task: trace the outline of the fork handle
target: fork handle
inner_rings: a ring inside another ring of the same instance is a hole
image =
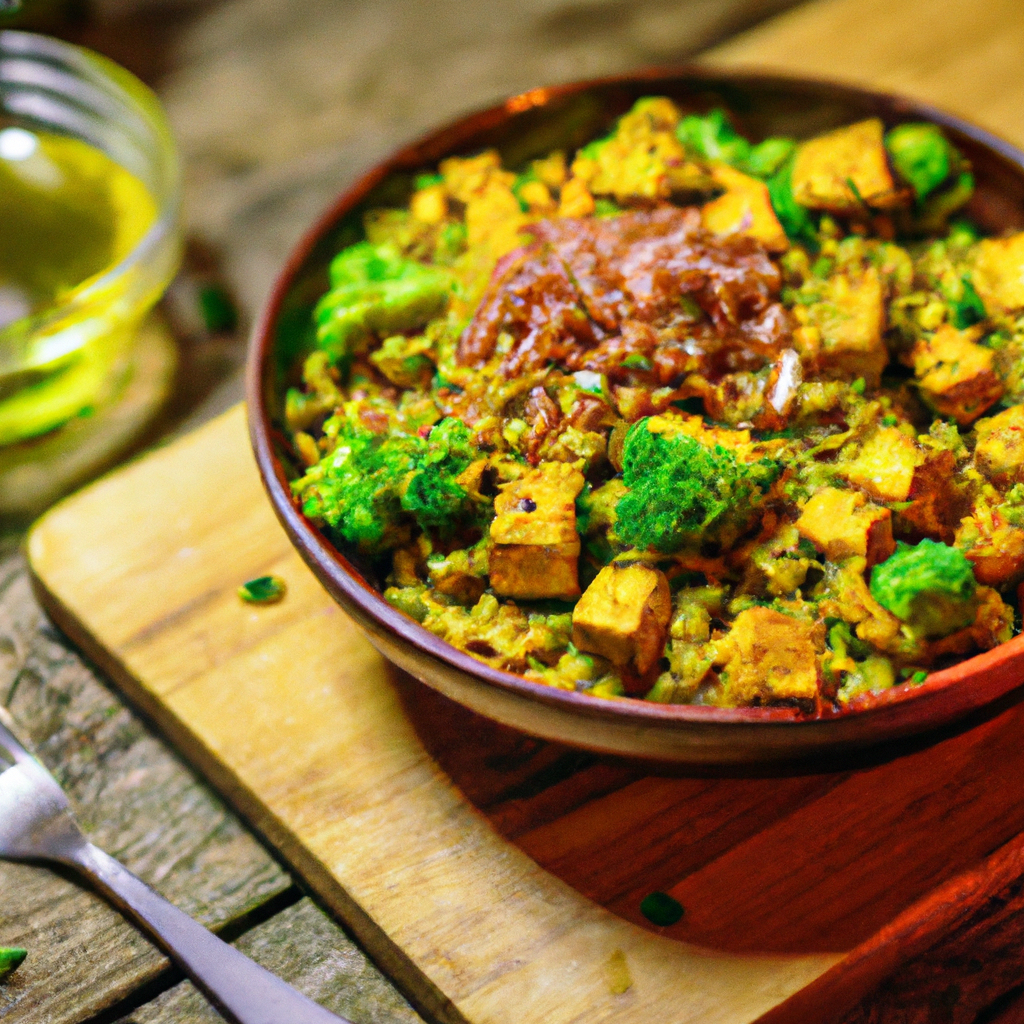
[[[147,933],[191,979],[222,1015],[234,1024],[351,1024],[304,996],[215,935],[188,915],[159,896],[114,859],[92,844],[85,844],[77,849],[71,859],[76,867],[85,872],[109,898]]]

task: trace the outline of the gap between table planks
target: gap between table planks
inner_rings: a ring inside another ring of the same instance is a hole
[[[393,671],[330,600],[295,554],[266,502],[248,449],[243,410],[238,407],[195,433],[119,471],[59,505],[32,530],[27,547],[40,596],[51,614],[208,775],[359,936],[423,1010],[439,1020],[528,1024],[580,1021],[751,1022],[803,988],[819,1021],[838,996],[856,1001],[902,958],[932,946],[973,903],[962,896],[971,887],[990,898],[1019,865],[1017,852],[999,854],[990,872],[966,882],[956,877],[1024,829],[1013,787],[994,785],[993,759],[1011,780],[1024,769],[1020,724],[1024,709],[1014,706],[893,762],[779,777],[659,777],[622,762],[576,754],[482,721]],[[659,887],[677,895],[688,909],[681,924],[655,935],[637,924],[639,896]],[[237,584],[270,571],[285,577],[289,593],[279,605],[257,608],[238,601]],[[632,985],[620,995],[623,960]],[[903,910],[898,923],[871,937]]]

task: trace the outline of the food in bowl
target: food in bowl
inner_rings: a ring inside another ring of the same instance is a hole
[[[338,251],[316,311],[317,345],[287,396],[285,415],[294,453],[305,467],[291,485],[297,505],[340,546],[382,566],[388,602],[455,647],[490,665],[548,685],[603,696],[722,706],[792,706],[810,714],[862,704],[890,687],[1007,640],[1015,633],[1016,584],[1024,573],[1024,331],[1024,235],[988,239],[957,213],[972,194],[971,168],[937,126],[912,122],[888,130],[874,117],[804,140],[768,138],[755,145],[736,132],[722,110],[687,115],[665,97],[641,98],[604,139],[509,170],[493,150],[449,159],[418,179],[407,200],[365,212],[364,237]]]

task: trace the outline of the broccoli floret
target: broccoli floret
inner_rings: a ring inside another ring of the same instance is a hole
[[[782,137],[772,137],[754,145],[736,132],[727,115],[722,109],[717,108],[705,115],[690,115],[682,119],[676,129],[677,139],[690,150],[705,158],[726,162],[740,170],[760,178],[767,178],[774,174],[793,154],[796,144],[794,140]]]
[[[874,567],[870,582],[870,591],[875,600],[908,625],[914,634],[924,637],[942,637],[970,624],[976,612],[976,581],[971,563],[959,549],[925,538],[915,546],[898,541],[895,553],[890,558]]]
[[[401,256],[397,249],[389,244],[374,245],[368,242],[360,242],[345,249],[334,258],[330,266],[331,289],[321,299],[316,307],[317,335],[319,344],[335,362],[344,362],[366,342],[372,333],[391,334],[420,326],[444,310],[450,291],[450,280],[444,272]]]
[[[449,536],[466,523],[477,520],[482,511],[456,479],[476,456],[469,429],[460,421],[446,418],[433,428],[427,438],[402,434],[382,436],[345,424],[341,427],[336,448],[292,485],[301,502],[304,514],[333,528],[345,541],[371,554],[394,548],[404,540],[403,526],[414,520],[422,529]]]
[[[479,454],[473,445],[470,430],[458,419],[446,419],[434,426],[415,460],[416,466],[405,487],[401,497],[402,509],[413,516],[422,529],[447,534],[473,510],[466,491],[455,480]]]
[[[688,115],[682,119],[676,129],[676,136],[683,145],[705,158],[719,160],[734,165],[746,162],[751,153],[751,146],[748,140],[737,133],[723,110],[717,107],[705,115]]]
[[[919,200],[923,200],[949,178],[951,170],[960,163],[960,156],[937,126],[927,123],[907,123],[891,129],[885,136],[885,145],[894,167],[902,178],[910,184]]]
[[[629,489],[616,505],[616,533],[625,542],[639,548],[669,553],[706,541],[730,542],[750,524],[753,514],[783,467],[769,458],[746,464],[722,446],[707,447],[685,434],[670,436],[649,432],[645,418],[635,423],[627,435],[623,451],[623,481]]]
[[[783,137],[771,137],[752,147],[744,169],[754,176],[767,179],[776,173],[789,159],[794,154],[796,147],[795,140]]]

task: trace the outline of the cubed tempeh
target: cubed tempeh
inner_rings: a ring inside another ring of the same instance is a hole
[[[626,566],[613,563],[602,570],[590,585],[577,604],[573,614],[573,642],[579,649],[600,655],[620,667],[629,666],[640,675],[647,673],[662,654],[671,615],[671,597],[667,581],[663,573],[646,565],[634,564]]]
[[[819,687],[819,669],[817,655],[824,647],[823,627],[818,624],[796,619],[769,608],[756,607],[741,611],[724,638],[718,642],[715,662],[730,705],[766,705],[791,702],[807,708],[817,700]]]
[[[864,208],[886,209],[901,204],[905,196],[897,187],[890,171],[883,139],[883,124],[878,118],[872,118],[816,137],[802,144],[797,151],[792,174],[792,189],[795,200],[806,207],[842,213],[868,212]]]
[[[996,239],[985,239],[978,243],[972,277],[972,283],[983,303],[987,314],[1010,313],[1024,308],[1024,232],[1019,232],[1008,237]]]
[[[576,527],[575,501],[585,483],[582,473],[572,465],[561,463],[543,463],[519,479],[503,486],[495,501],[496,515],[490,528],[489,573],[492,589],[499,595],[528,599],[577,597],[580,593],[577,567],[580,543]]]
[[[1003,395],[1003,385],[994,370],[994,352],[977,342],[983,332],[976,326],[963,332],[946,323],[930,338],[919,340],[913,351],[914,367],[922,397],[938,414],[956,419],[960,425],[968,425],[980,416]]]
[[[725,164],[719,164],[712,169],[715,182],[727,190],[722,195],[704,205],[701,212],[703,226],[715,234],[723,236],[739,233],[757,239],[769,252],[785,252],[789,246],[788,239],[773,209],[767,186],[762,181],[744,174]]]
[[[885,560],[895,551],[890,510],[868,503],[863,494],[857,491],[832,488],[824,488],[812,496],[804,506],[796,526],[801,535],[809,540],[833,563],[852,556],[865,557],[869,566]]]

